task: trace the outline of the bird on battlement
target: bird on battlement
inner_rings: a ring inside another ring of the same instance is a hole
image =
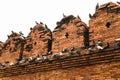
[[[63,12],[63,17],[66,17],[66,14],[65,16]]]
[[[13,34],[14,32],[12,29],[11,33]]]
[[[99,3],[97,3],[96,8],[97,10],[99,7]]]
[[[81,20],[82,19],[78,16],[80,15],[77,15],[77,18]]]
[[[19,33],[20,35],[24,35],[21,30]]]
[[[92,16],[89,12],[89,18],[92,18]]]
[[[120,2],[117,1],[118,4],[120,4]]]
[[[39,24],[37,23],[39,22],[35,21],[36,24]]]
[[[47,25],[45,23],[45,28],[48,29]]]
[[[11,36],[7,35],[8,38]]]
[[[40,22],[40,24],[43,24],[43,22]]]

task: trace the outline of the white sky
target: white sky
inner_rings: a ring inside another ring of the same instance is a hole
[[[48,25],[48,26],[52,31],[56,26],[56,22],[61,20],[62,16],[63,18],[63,12],[65,15],[69,15],[71,14],[75,16],[79,15],[84,22],[88,23],[89,17],[89,13],[93,14],[94,13],[96,4],[99,3],[100,5],[110,1],[115,2],[120,0],[0,0],[0,41],[4,41],[3,42],[7,39],[7,35],[10,35],[12,30],[16,32],[22,31],[26,37],[30,31],[30,27],[34,27],[35,23],[35,21],[40,22],[40,21]]]

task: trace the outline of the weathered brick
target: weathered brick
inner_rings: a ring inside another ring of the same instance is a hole
[[[63,18],[60,22],[61,25],[59,26],[58,24],[57,26],[54,30],[52,34],[53,34],[53,42],[52,49],[53,53],[59,53],[63,48],[67,48],[69,50],[73,48],[73,47],[77,49],[78,48],[80,48],[83,43],[85,43],[84,39],[85,41],[84,33],[87,28],[88,28],[87,25],[78,18],[73,16],[74,15],[69,15],[71,16],[67,16]],[[65,19],[67,21],[68,19],[68,22],[65,22],[64,24]],[[67,33],[67,37],[66,35]]]

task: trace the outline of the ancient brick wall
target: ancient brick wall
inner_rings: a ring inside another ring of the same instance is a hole
[[[50,29],[48,29],[47,25],[46,25],[42,23],[38,24],[38,22],[32,29],[31,27],[31,31],[26,38],[26,44],[24,46],[24,53],[23,51],[24,54],[22,55],[30,57],[31,55],[31,57],[35,55],[36,54],[44,54],[48,52],[49,51],[49,47],[51,47],[51,43],[50,45],[48,45],[50,40],[51,40],[52,35]]]
[[[93,15],[89,15],[90,17],[89,23],[90,29],[90,41],[95,40],[97,42],[99,40],[101,40],[106,43],[107,42],[112,42],[116,40],[114,39],[120,38],[120,34],[119,36],[120,32],[120,6],[114,3],[110,2],[105,4],[99,6],[99,5],[96,6],[96,10],[94,14]]]
[[[11,77],[1,78],[0,80],[120,80],[120,63],[116,63],[118,62],[114,63],[108,63],[90,66],[85,66],[77,68],[78,67],[74,68],[64,69],[60,70],[56,70],[44,72],[34,73],[36,74],[30,74],[15,76]]]
[[[21,45],[21,40],[23,40],[22,34],[21,36],[19,33],[17,33],[12,31],[12,34],[8,36],[8,39],[4,42],[6,43],[2,43],[1,47],[2,51],[1,49],[0,63],[1,61],[4,65],[6,61],[7,63],[10,62],[8,63],[16,62],[16,59],[19,58]]]
[[[53,40],[52,49],[53,53],[58,53],[64,49],[65,48],[69,50],[73,48],[81,48],[82,44],[86,43],[85,42],[84,34],[88,27],[87,26],[84,22],[83,23],[79,17],[75,17],[72,15],[68,16],[66,16],[59,22],[57,22],[57,26],[54,30],[52,34],[53,34],[52,36]]]
[[[15,62],[15,59],[18,58],[23,55],[24,56],[28,58],[28,57],[32,57],[36,54],[40,54],[40,55],[48,52],[52,50],[55,55],[65,48],[68,50],[75,48],[76,49],[81,49],[81,48],[83,45],[88,46],[89,44],[89,39],[90,41],[90,42],[94,40],[96,43],[98,40],[102,40],[104,43],[108,42],[112,42],[116,39],[120,38],[119,33],[120,35],[120,10],[120,6],[114,3],[110,2],[100,6],[98,5],[96,6],[96,10],[94,14],[92,15],[88,15],[90,16],[89,27],[89,34],[87,25],[83,22],[81,20],[79,17],[74,17],[73,15],[65,16],[64,17],[60,22],[57,22],[57,26],[52,33],[45,24],[41,23],[36,23],[36,24],[32,29],[31,27],[31,31],[26,38],[21,35],[23,34],[20,34],[13,32],[12,33],[8,38],[5,43],[1,42],[0,43],[0,54],[1,54],[0,58],[0,62],[4,63],[7,61],[11,62]],[[76,68],[75,66],[75,68],[55,70],[46,72],[41,72],[33,74],[29,74],[16,76],[4,78],[1,78],[1,80],[120,80],[120,63],[118,62],[114,63],[101,64],[97,65],[87,66]],[[20,40],[24,40],[25,42],[25,44],[23,45]],[[84,48],[83,50],[86,52]],[[89,38],[90,36],[90,40]]]
[[[0,62],[5,65],[9,65],[11,63],[16,63],[17,59],[18,60],[24,56],[26,58],[31,57],[35,57],[36,54],[41,54],[39,55],[46,53],[50,50],[51,44],[49,44],[49,41],[51,41],[51,37],[52,35],[50,29],[47,28],[47,25],[46,25],[42,23],[38,24],[38,22],[32,29],[31,27],[31,32],[29,33],[27,37],[24,37],[22,32],[18,33],[12,31],[12,34],[10,35],[8,35],[8,39],[3,43],[2,41],[0,44],[0,54],[1,54],[0,58]]]

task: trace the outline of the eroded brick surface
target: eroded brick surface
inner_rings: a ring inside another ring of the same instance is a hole
[[[88,45],[89,41],[88,41],[90,37],[90,42],[94,40],[96,43],[98,40],[102,40],[104,43],[109,42],[114,42],[116,38],[117,39],[120,38],[119,36],[120,32],[120,26],[119,28],[120,22],[120,6],[117,4],[110,2],[105,4],[98,6],[100,5],[97,5],[95,13],[92,15],[88,15],[90,16],[89,27],[89,33],[85,33],[88,32],[88,28],[86,24],[84,22],[83,23],[79,17],[74,17],[73,15],[65,16],[64,17],[60,22],[57,22],[57,26],[52,33],[48,28],[47,27],[47,26],[42,23],[37,23],[31,30],[27,37],[22,37],[22,35],[14,32],[9,36],[5,43],[1,42],[0,43],[0,54],[1,54],[0,58],[0,62],[5,63],[5,61],[15,62],[15,59],[19,57],[20,57],[20,52],[23,56],[28,57],[30,57],[35,55],[36,54],[41,54],[49,52],[51,49],[55,55],[56,54],[60,52],[63,48],[67,48],[69,50],[73,48],[80,49],[82,45],[83,44]],[[53,71],[44,72],[40,72],[33,74],[28,74],[15,76],[3,78],[0,78],[0,80],[120,80],[120,62],[116,62],[114,63],[100,64],[96,65],[79,67],[75,67],[67,69],[51,70]],[[21,40],[25,40],[25,44],[23,45],[22,46]],[[82,51],[87,53],[88,50],[86,49],[82,49],[84,50]]]
[[[13,77],[3,78],[0,80],[119,80],[120,78],[120,63],[106,63],[108,64],[104,64],[89,66],[85,66],[77,68],[73,68],[60,70],[56,70],[45,72],[41,72],[33,74],[29,74],[16,76]]]
[[[89,22],[90,30],[90,41],[95,40],[95,41],[102,40],[104,42],[111,42],[116,40],[114,39],[120,38],[119,33],[120,35],[120,26],[119,28],[120,22],[120,6],[114,3],[110,2],[105,4],[104,4],[98,7],[93,15],[93,17],[92,15]]]
[[[6,61],[10,63],[13,62],[15,62],[18,57],[19,57],[21,44],[21,40],[23,40],[23,37],[19,34],[15,32],[12,31],[12,34],[8,36],[8,39],[4,42],[6,43],[2,43],[1,47],[2,51],[1,49],[0,63],[1,61],[4,65]]]
[[[30,56],[28,57],[33,56],[36,54],[43,54],[48,52],[49,50],[50,47],[51,49],[51,44],[48,43],[50,42],[52,35],[50,29],[48,29],[47,25],[46,25],[42,23],[40,24],[38,24],[34,26],[31,30],[31,31],[26,38],[26,44],[24,46],[24,54],[22,55],[26,56]]]
[[[52,34],[53,34],[53,40],[52,49],[53,53],[58,53],[65,48],[69,50],[73,48],[81,48],[82,44],[86,43],[85,42],[85,38],[84,35],[86,30],[87,30],[88,27],[87,26],[84,22],[82,22],[80,18],[76,17],[75,17],[72,15],[64,17],[60,22],[59,21],[57,27],[55,28]]]

